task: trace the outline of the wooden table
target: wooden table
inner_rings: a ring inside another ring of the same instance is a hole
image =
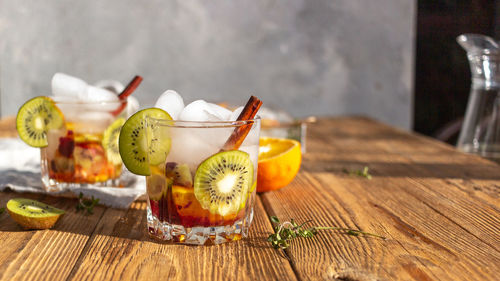
[[[500,280],[500,167],[486,160],[457,152],[452,147],[427,138],[398,130],[365,118],[322,119],[308,128],[307,149],[299,175],[289,186],[279,191],[260,194],[255,207],[255,215],[249,238],[236,242],[215,246],[186,246],[155,242],[148,237],[146,230],[145,202],[135,202],[127,211],[98,206],[93,215],[87,216],[75,212],[75,200],[40,195],[5,192],[0,194],[0,206],[4,206],[10,198],[22,196],[36,199],[66,210],[66,214],[53,230],[35,231],[24,231],[5,213],[0,216],[0,280],[7,280],[205,280],[475,280]],[[294,218],[300,222],[312,219],[315,224],[356,228],[386,236],[387,240],[365,237],[355,237],[330,231],[322,231],[314,238],[298,239],[285,251],[272,249],[266,239],[272,230],[269,215],[276,215],[283,219]],[[342,169],[361,169],[368,165],[372,180],[346,174]]]

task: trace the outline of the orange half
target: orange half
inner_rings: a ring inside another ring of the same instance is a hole
[[[301,160],[301,147],[299,142],[291,139],[285,139],[264,137],[260,138],[257,183],[257,192],[264,192],[279,189],[289,184],[294,179],[300,168]]]

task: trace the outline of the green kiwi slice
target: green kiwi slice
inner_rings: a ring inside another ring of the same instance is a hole
[[[242,203],[247,197],[247,192],[253,182],[253,166],[248,153],[242,151],[232,150],[217,153],[205,160],[198,166],[194,179],[194,189],[195,197],[203,208],[208,210],[212,213],[224,216],[230,214],[237,213]]]
[[[62,210],[48,205],[47,204],[30,199],[22,198],[15,198],[8,201],[6,206],[10,216],[25,229],[47,229],[52,227],[56,223],[60,216],[66,213]]]
[[[148,116],[157,119],[168,120],[172,120],[169,114],[162,109],[154,108],[149,108],[140,111],[131,116],[122,127],[119,136],[119,151],[122,161],[130,172],[140,175],[150,175],[150,165],[158,165],[164,162],[171,146],[171,141],[166,128],[161,128],[153,124],[146,124],[146,117]]]
[[[29,100],[23,105],[19,109],[16,120],[16,125],[19,136],[27,144],[34,147],[45,147],[48,145],[47,138],[47,132],[51,129],[58,129],[62,127],[64,123],[64,118],[62,113],[50,98],[41,96]]]
[[[122,163],[119,150],[118,141],[121,128],[125,122],[125,118],[118,118],[105,130],[102,141],[102,145],[106,152],[107,160],[116,165],[118,165]]]
[[[186,164],[180,164],[173,162],[167,162],[165,166],[165,175],[173,180],[173,184],[176,185],[187,187],[192,187],[193,185],[193,181],[189,166]]]

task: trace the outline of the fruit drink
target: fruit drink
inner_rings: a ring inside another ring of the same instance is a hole
[[[162,240],[171,240],[182,243],[202,245],[208,243],[216,244],[239,239],[246,236],[253,217],[253,206],[255,201],[260,125],[260,119],[252,117],[244,120],[197,121],[189,120],[175,120],[165,111],[159,108],[149,108],[141,111],[129,118],[123,127],[120,137],[120,153],[125,164],[130,171],[139,174],[146,175],[146,183],[148,199],[147,218],[149,235]],[[212,105],[208,104],[198,110],[207,110]],[[188,105],[182,111],[190,110]]]
[[[41,177],[46,191],[60,191],[68,187],[84,187],[89,184],[96,186],[118,186],[123,164],[119,153],[118,140],[121,128],[129,111],[135,111],[138,106],[138,102],[128,103],[129,96],[142,81],[142,77],[137,76],[118,94],[105,89],[89,85],[81,79],[57,72],[52,79],[52,91],[54,96],[50,97],[41,96],[33,98],[21,106],[17,115],[16,124],[19,137],[27,144],[34,147],[41,148]]]
[[[119,186],[118,180],[122,171],[122,163],[118,148],[118,139],[121,127],[125,121],[123,114],[115,117],[110,111],[120,106],[120,102],[92,104],[84,104],[77,102],[56,102],[55,106],[60,109],[64,120],[61,127],[47,130],[47,146],[41,149],[41,162],[42,180],[46,188],[50,190],[58,190],[65,186],[78,186],[84,184],[90,184],[98,186]]]
[[[105,182],[112,179],[116,179],[120,176],[122,168],[122,163],[119,156],[116,142],[120,128],[124,121],[123,119],[119,119],[102,133],[94,133],[80,132],[76,131],[72,122],[66,122],[66,128],[48,131],[49,140],[48,145],[42,152],[42,156],[47,162],[48,178],[57,182],[74,183],[85,183],[92,184],[100,182]]]

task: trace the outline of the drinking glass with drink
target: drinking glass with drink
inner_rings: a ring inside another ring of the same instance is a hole
[[[129,118],[122,128],[119,141],[120,151],[124,163],[131,172],[146,176],[148,201],[147,213],[148,231],[152,237],[163,240],[171,240],[181,243],[201,245],[212,243],[217,244],[246,237],[253,218],[253,207],[255,200],[257,168],[259,145],[260,119],[255,116],[261,104],[260,100],[252,96],[247,105],[232,112],[217,105],[198,100],[185,107],[181,97],[173,91],[167,91],[159,100],[157,107],[140,111]],[[168,101],[163,105],[161,100]]]

